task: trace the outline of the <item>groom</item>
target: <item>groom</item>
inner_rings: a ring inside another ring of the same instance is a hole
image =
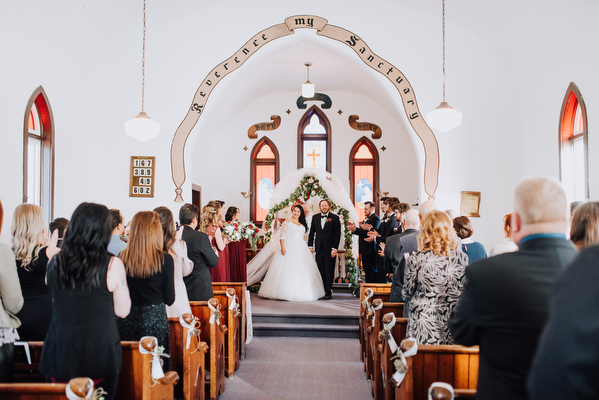
[[[340,218],[335,214],[329,212],[330,206],[328,200],[321,200],[319,206],[321,213],[313,216],[309,234],[308,245],[311,251],[316,253],[316,260],[318,268],[322,278],[325,291],[325,300],[331,299],[332,287],[337,254],[337,249],[339,245],[341,232],[340,225]]]

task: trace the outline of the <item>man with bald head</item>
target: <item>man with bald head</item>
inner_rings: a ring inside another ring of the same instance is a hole
[[[384,252],[384,262],[387,273],[392,274],[392,284],[389,302],[403,302],[402,293],[404,278],[404,273],[406,261],[405,256],[406,253],[410,254],[418,249],[417,238],[420,226],[420,219],[419,212],[415,209],[410,209],[404,214],[403,221],[404,230],[402,233],[388,237],[386,242],[386,246]],[[408,307],[404,307],[404,315],[407,315]]]
[[[527,399],[526,382],[542,329],[547,319],[549,298],[555,282],[565,268],[577,256],[577,250],[566,238],[569,213],[565,194],[559,182],[546,178],[531,178],[523,181],[516,187],[512,217],[512,235],[519,248],[516,252],[503,254],[477,261],[466,268],[466,283],[461,297],[449,320],[449,327],[455,343],[468,346],[479,345],[479,374],[476,399]]]
[[[431,200],[427,200],[420,204],[419,209],[420,219],[422,220],[429,212],[434,210],[438,210],[438,206],[437,206],[436,202],[435,202]]]

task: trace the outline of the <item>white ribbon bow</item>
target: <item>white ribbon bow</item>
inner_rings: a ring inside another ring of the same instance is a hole
[[[439,387],[444,388],[449,391],[451,395],[450,399],[454,400],[454,391],[453,387],[449,384],[444,382],[433,382],[429,388],[428,394],[428,398],[429,400],[433,400],[432,397],[432,392],[434,388]]]
[[[182,314],[179,319],[180,323],[183,327],[188,329],[186,337],[186,349],[189,349],[192,336],[198,336],[198,346],[199,344],[200,329],[201,324],[198,318],[194,316],[191,323],[187,323],[184,319]]]
[[[387,335],[387,340],[391,353],[393,354],[395,353],[397,349],[397,345],[392,334],[390,332],[392,328],[396,325],[396,318],[393,312],[387,314],[382,318],[384,319],[389,315],[393,316],[391,322],[387,324],[383,324],[383,326],[384,330]]]
[[[406,357],[411,357],[417,354],[418,346],[417,341],[413,338],[409,338],[405,339],[414,341],[414,345],[404,353],[398,346],[396,355],[400,357],[400,361],[404,368],[396,370],[393,375],[393,379],[396,383],[396,386],[399,387],[405,377],[408,368],[407,366]]]
[[[227,289],[226,294],[226,296],[233,299],[230,306],[229,305],[229,310],[230,310],[234,311],[238,309],[239,305],[238,298],[236,293],[232,295],[231,295]]]
[[[93,380],[92,380],[88,378],[89,384],[89,389],[87,393],[86,393],[84,397],[80,397],[71,390],[70,384],[67,385],[65,390],[67,398],[70,400],[72,400],[91,399],[93,394],[94,394],[94,385]]]
[[[221,315],[220,310],[221,306],[219,303],[217,307],[214,307],[209,301],[208,303],[209,309],[213,311],[209,320],[209,324],[214,324],[216,322],[219,326],[220,324],[220,319]]]
[[[151,337],[154,340],[155,344],[152,351],[146,350],[141,344],[140,342],[149,337],[147,336],[142,338],[140,341],[139,351],[143,354],[152,354],[151,369],[151,374],[154,381],[156,381],[164,377],[164,372],[162,368],[162,362],[160,358],[162,356],[168,357],[168,355],[162,354],[159,348],[157,338]]]
[[[382,309],[383,305],[383,302],[382,302],[377,306],[372,308],[373,311],[376,311]],[[372,326],[374,329],[375,323],[375,318],[372,318]]]

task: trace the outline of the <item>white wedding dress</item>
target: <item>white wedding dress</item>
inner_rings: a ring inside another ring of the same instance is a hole
[[[282,255],[280,249],[280,243],[275,251],[267,273],[262,283],[258,293],[260,297],[292,301],[311,301],[319,299],[325,295],[322,279],[313,255],[309,249],[304,239],[305,229],[303,225],[297,225],[292,222],[286,221],[281,228],[281,239],[284,239],[286,254]]]

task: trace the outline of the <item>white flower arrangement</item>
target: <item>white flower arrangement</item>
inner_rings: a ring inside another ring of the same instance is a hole
[[[223,233],[228,237],[230,241],[235,242],[239,241],[243,239],[242,230],[240,226],[241,225],[239,222],[235,221],[231,221],[231,222],[226,223],[223,228]]]

